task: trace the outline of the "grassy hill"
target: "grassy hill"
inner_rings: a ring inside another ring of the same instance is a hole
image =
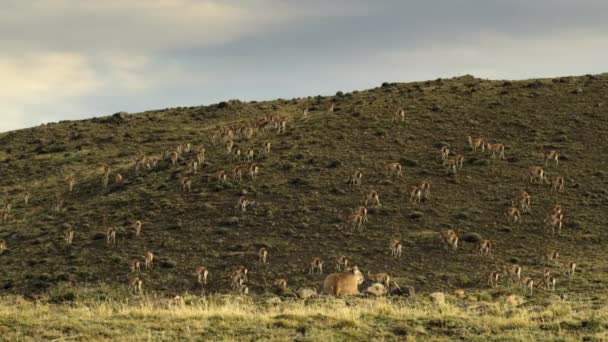
[[[416,83],[386,83],[377,88],[344,94],[262,102],[231,101],[210,106],[175,108],[46,125],[1,134],[0,165],[2,197],[14,201],[8,220],[0,225],[0,238],[5,240],[8,248],[0,257],[0,293],[33,295],[45,292],[59,284],[127,286],[132,261],[153,250],[155,269],[141,272],[145,290],[169,294],[201,291],[194,270],[201,265],[211,270],[206,292],[230,292],[229,270],[241,264],[250,268],[250,292],[259,293],[270,289],[274,278],[287,278],[290,287],[319,286],[323,276],[305,274],[309,263],[316,255],[325,260],[325,269],[333,269],[334,258],[344,254],[364,271],[389,271],[400,285],[410,285],[422,292],[462,288],[494,296],[514,291],[505,285],[489,290],[485,278],[488,272],[508,263],[519,263],[525,275],[540,279],[544,267],[537,260],[545,247],[559,249],[562,260],[576,260],[580,270],[571,281],[560,275],[556,292],[563,297],[595,299],[605,291],[605,249],[608,195],[606,167],[608,120],[608,75],[587,76],[519,81],[490,81],[467,76]],[[222,127],[246,125],[268,115],[282,115],[288,120],[286,133],[265,130],[248,139],[235,139],[235,148],[261,150],[266,142],[272,142],[269,155],[255,155],[260,172],[255,180],[244,178],[241,184],[229,178],[235,165],[249,165],[226,154],[225,143],[213,143],[213,137]],[[206,147],[206,161],[197,175],[192,175],[192,193],[180,192],[180,180],[194,154],[186,153],[176,166],[165,158],[153,170],[135,170],[133,160],[138,154],[158,155],[183,143]],[[486,258],[471,252],[473,245],[464,243],[457,252],[446,251],[436,243],[437,231],[452,227],[498,241],[492,255]],[[530,184],[525,176],[528,166],[543,165],[541,148],[561,151],[560,165],[545,167],[550,176],[562,175],[566,180],[565,193],[552,192],[548,185]],[[349,211],[358,206],[364,194],[372,189],[378,191],[383,206],[369,208],[369,221],[360,232],[343,228]],[[532,196],[532,211],[523,216],[522,224],[507,224],[503,214],[517,190],[527,190]],[[466,142],[469,134],[506,144],[506,160],[492,159],[490,154],[471,151]],[[542,227],[546,211],[557,202],[565,207],[563,235],[552,235]],[[465,157],[464,167],[454,176],[446,174],[438,150],[444,145]],[[427,179],[432,181],[432,197],[419,205],[409,203],[408,186]],[[124,177],[124,182],[102,189],[102,166],[105,162]],[[233,208],[242,192],[257,205],[243,214]],[[404,167],[402,179],[389,178],[384,165],[399,161]],[[401,259],[390,258],[389,240],[403,239],[404,249]],[[345,181],[356,169],[363,172],[361,187],[350,187]],[[116,246],[107,246],[104,233],[109,225],[117,228]],[[264,245],[269,251],[269,264],[259,265],[256,252]],[[392,123],[392,115],[400,106],[406,110],[406,123]],[[227,184],[219,185],[211,176],[223,169],[230,174]],[[65,201],[60,213],[52,210],[53,197],[60,191]],[[68,224],[75,231],[72,247],[66,247],[63,236]],[[135,220],[143,221],[142,237],[136,239],[130,224]],[[65,176],[75,174],[74,192],[68,192]],[[33,195],[28,206],[22,202],[25,191]],[[309,118],[302,119],[303,108],[309,108]],[[335,103],[335,113],[327,113],[331,102]]]

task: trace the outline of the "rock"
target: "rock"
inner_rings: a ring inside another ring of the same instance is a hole
[[[317,291],[313,289],[307,288],[302,288],[297,291],[297,296],[302,299],[306,299],[317,296]]]
[[[106,235],[103,233],[99,232],[94,234],[93,235],[91,239],[94,240],[102,240],[106,238]]]
[[[376,296],[382,296],[386,295],[388,291],[385,286],[379,283],[374,283],[366,289],[365,289],[364,293],[369,294]]]
[[[462,234],[459,239],[461,241],[472,243],[476,243],[480,241],[482,238],[480,234],[472,232],[469,232]]]
[[[438,305],[444,305],[445,303],[445,297],[444,293],[440,292],[435,292],[433,293],[432,293],[428,296],[430,297],[432,302]]]
[[[422,212],[418,211],[413,211],[412,213],[411,211],[410,218],[415,219],[417,219],[422,217],[425,215]]]
[[[510,295],[505,298],[505,303],[508,305],[520,305],[522,302],[523,304],[523,299],[521,297],[514,295]]]
[[[275,296],[268,298],[264,300],[265,305],[266,304],[270,304],[274,305],[279,304],[282,302],[281,298],[277,297],[278,296]]]

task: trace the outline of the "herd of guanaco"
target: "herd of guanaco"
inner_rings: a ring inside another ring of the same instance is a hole
[[[253,182],[260,171],[260,166],[255,162],[258,156],[270,155],[272,146],[268,141],[258,148],[241,146],[234,141],[248,140],[261,132],[269,131],[284,134],[287,129],[287,117],[267,115],[253,123],[219,128],[211,138],[212,143],[222,146],[229,159],[237,164],[230,170],[221,170],[205,175],[209,181],[222,185],[228,181],[229,175],[235,183],[242,183],[245,176]],[[136,174],[144,170],[153,170],[163,160],[175,167],[185,165],[179,174],[179,189],[185,193],[190,193],[197,175],[205,169],[206,151],[204,146],[195,147],[188,142],[152,155],[140,153],[132,160]],[[502,277],[512,284],[519,284],[526,294],[531,294],[535,286],[555,291],[557,277],[548,268],[544,268],[542,279],[536,281],[530,277],[522,276],[522,267],[514,264],[508,264],[490,272],[486,283],[491,287],[497,287]],[[552,191],[560,193],[565,191],[564,177],[559,176],[548,177],[545,169],[551,164],[558,168],[560,156],[558,150],[542,150],[544,166],[530,166],[525,175],[528,182],[550,185]],[[346,227],[350,227],[352,231],[361,231],[368,220],[368,208],[381,206],[379,193],[374,189],[364,194],[359,206],[355,207],[348,216]],[[509,225],[522,223],[522,214],[530,212],[532,197],[527,191],[517,191],[511,201],[511,205],[505,209],[505,220]],[[147,249],[144,255],[131,261],[129,272],[133,275],[128,281],[128,290],[140,294],[143,290],[141,259],[146,271],[154,268],[154,253]],[[466,142],[473,153],[490,153],[493,159],[505,160],[505,144],[488,142],[482,137],[469,136]],[[440,148],[440,159],[446,174],[455,176],[464,167],[465,157],[452,151],[448,145]],[[559,251],[548,248],[538,259],[546,265],[553,263],[558,264],[562,274],[570,277],[574,276],[576,264],[573,260],[559,261]],[[409,203],[419,205],[431,199],[431,181],[427,179],[410,185],[408,189]],[[238,266],[231,271],[229,277],[232,290],[243,295],[248,293],[248,269],[244,266]],[[560,204],[556,204],[547,212],[543,222],[553,233],[561,234],[563,224],[564,210]],[[124,177],[109,164],[101,164],[101,186],[105,191],[110,185],[110,179],[113,179],[113,185],[120,186],[125,183]],[[438,235],[439,244],[449,250],[458,251],[460,234],[454,228],[440,231]],[[399,180],[404,178],[403,167],[399,162],[390,162],[383,167],[387,178]],[[480,239],[472,250],[481,256],[490,256],[497,240]],[[358,269],[346,255],[339,255],[335,261],[335,272],[351,272]],[[368,272],[366,277],[389,288],[392,277],[387,272],[373,273]],[[324,274],[322,257],[314,257],[307,268],[308,275]],[[347,185],[357,188],[364,182],[364,170],[356,170],[347,177]],[[210,273],[206,267],[200,265],[195,268],[196,281],[203,287],[207,285]],[[390,257],[401,258],[403,250],[403,240],[394,239],[389,242]],[[244,213],[256,203],[248,199],[245,193],[238,198],[234,207],[239,212]],[[117,245],[117,228],[111,226],[106,229],[106,244],[114,249]],[[64,205],[64,194],[58,190],[52,199],[52,210],[61,211]],[[71,173],[64,178],[68,192],[73,192],[77,186],[77,174]],[[1,214],[2,221],[9,221],[13,201],[6,198]],[[72,246],[74,239],[74,228],[69,224],[63,235],[66,246]],[[265,246],[258,250],[258,263],[265,266],[269,261],[269,251]],[[139,239],[142,234],[143,222],[135,219],[131,224],[134,238]],[[393,123],[404,123],[406,118],[405,109],[399,108],[392,116]],[[276,288],[285,289],[288,285],[286,278],[278,278],[272,283]],[[0,256],[9,248],[5,240],[0,240]],[[23,202],[26,207],[33,195],[26,191],[23,195]],[[335,113],[335,104],[331,103],[327,113]],[[302,118],[306,120],[309,116],[309,109],[304,109]]]

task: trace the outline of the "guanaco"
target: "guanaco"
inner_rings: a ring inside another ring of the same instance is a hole
[[[191,182],[192,182],[190,177],[183,177],[180,182],[181,184],[181,191],[184,192],[191,192]]]
[[[530,212],[531,197],[529,193],[525,191],[520,191],[515,195],[511,202],[513,207],[519,207],[519,210],[520,208],[522,212]]]
[[[402,167],[400,163],[396,162],[392,163],[390,163],[385,166],[387,167],[385,167],[389,176],[390,177],[394,177],[398,178],[402,177]]]
[[[303,111],[302,115],[303,119],[307,119],[308,118],[309,110],[308,108],[304,108]]]
[[[528,294],[532,295],[533,294],[534,282],[532,278],[529,277],[525,277],[521,279],[521,284],[524,289],[526,295]]]
[[[178,161],[179,157],[179,153],[175,151],[171,153],[171,161],[172,165],[176,165]]]
[[[390,276],[389,274],[384,272],[376,273],[372,273],[368,271],[367,275],[369,279],[375,282],[382,283],[388,288],[390,285]]]
[[[349,261],[347,257],[343,255],[341,255],[336,259],[336,263],[335,270],[339,272],[347,269]]]
[[[508,265],[503,267],[503,273],[507,275],[510,282],[513,283],[519,283],[521,279],[521,270],[522,270],[520,266],[516,264],[512,264],[514,265]]]
[[[552,231],[552,234],[555,234],[555,227],[557,227],[558,233],[558,235],[561,235],[562,224],[563,220],[563,213],[559,212],[550,212],[544,220],[545,226],[550,226]]]
[[[483,138],[481,137],[477,137],[473,138],[472,136],[468,136],[468,141],[469,145],[473,151],[473,152],[477,152],[478,148],[479,150],[480,148],[483,153],[485,150],[485,142]]]
[[[458,246],[458,242],[459,238],[457,234],[454,230],[450,229],[447,230],[439,232],[439,239],[441,243],[445,248],[449,248],[453,250],[457,250]]]
[[[115,176],[115,184],[119,185],[123,183],[124,178],[123,177],[120,173],[116,173]]]
[[[362,177],[363,175],[361,171],[357,170],[350,176],[349,175],[348,181],[347,183],[352,186],[360,186],[361,184]]]
[[[423,192],[422,191],[418,186],[414,185],[410,187],[410,196],[409,200],[410,202],[415,204],[417,203],[421,203],[422,195]]]
[[[246,161],[251,162],[254,160],[254,156],[255,154],[253,149],[249,148],[246,153]]]
[[[249,171],[249,178],[252,180],[254,180],[256,176],[259,172],[259,167],[256,165],[254,164],[250,166]]]
[[[271,150],[271,142],[266,142],[264,145],[264,153],[266,154],[270,154]]]
[[[266,248],[262,247],[262,249],[261,247],[258,254],[259,256],[259,262],[263,264],[265,264],[267,263],[268,251]]]
[[[456,175],[458,166],[458,164],[457,160],[453,159],[448,159],[446,163],[445,162],[446,170],[446,174],[450,174],[451,173],[455,175]]]
[[[487,150],[491,152],[492,153],[492,157],[494,160],[497,156],[498,158],[499,159],[505,159],[505,147],[503,144],[497,143],[494,144],[488,143],[486,145]]]
[[[131,273],[139,273],[141,272],[140,261],[136,259],[131,262]]]
[[[444,163],[444,166],[449,158],[450,152],[450,150],[448,146],[444,146],[440,148],[442,162]]]
[[[65,241],[67,246],[71,246],[73,241],[74,233],[72,228],[70,227],[69,226],[66,230],[65,235]]]
[[[65,179],[68,184],[69,193],[70,192],[72,192],[75,184],[75,177],[72,173],[71,175],[68,175]]]
[[[559,257],[559,251],[554,249],[545,249],[543,253],[540,257],[541,262],[548,263],[552,262],[556,262]]]
[[[220,185],[224,185],[226,183],[227,179],[227,175],[225,171],[223,170],[221,170],[216,173],[216,178],[218,182]]]
[[[363,220],[363,222],[368,222],[368,209],[364,206],[360,206],[356,208],[355,208],[353,212],[356,213],[357,213],[362,216]]]
[[[530,166],[527,171],[527,173],[529,177],[531,183],[535,183],[535,182],[539,183],[543,183],[545,180],[545,173],[542,167],[536,166]]]
[[[500,277],[501,272],[499,271],[491,271],[488,277],[488,284],[491,288],[495,288],[498,285]]]
[[[495,240],[491,240],[483,239],[478,242],[477,249],[477,251],[480,255],[485,256],[487,256],[491,254],[491,250],[494,245],[496,242]]]
[[[454,157],[454,159],[459,170],[463,168],[464,160],[465,160],[464,156],[463,156],[459,154]]]
[[[29,203],[31,196],[30,192],[25,192],[23,197],[24,199],[24,205],[27,206],[29,205]]]
[[[145,257],[145,266],[146,270],[148,270],[152,268],[153,266],[154,255],[153,254],[151,251],[147,251]]]
[[[335,103],[332,102],[329,107],[328,112],[331,114],[333,114],[335,109]]]
[[[568,261],[564,262],[559,262],[560,271],[566,275],[570,278],[574,275],[577,265],[574,261]]]
[[[544,150],[543,148],[542,152],[544,157],[545,165],[546,167],[550,161],[554,161],[556,166],[558,166],[559,162],[559,155],[560,157],[559,151],[555,150]]]
[[[246,212],[249,202],[247,199],[245,195],[241,195],[238,200],[235,206],[235,209],[239,210],[242,212]]]
[[[232,172],[233,180],[239,182],[239,183],[242,182],[242,168],[241,166],[237,166],[233,168]]]
[[[423,180],[418,186],[418,187],[422,192],[422,197],[426,200],[430,199],[431,191],[431,186],[432,184],[430,180]]]
[[[202,285],[206,285],[209,272],[208,272],[207,268],[201,266],[196,269],[196,271],[198,283]]]
[[[7,248],[7,245],[6,241],[2,239],[1,241],[0,239],[0,255],[1,255],[5,252]]]
[[[393,115],[392,121],[393,123],[400,122],[405,122],[405,111],[403,108],[399,108]]]
[[[362,215],[356,212],[351,214],[348,218],[348,222],[350,225],[352,230],[356,229],[361,230],[363,225],[364,219]]]
[[[506,209],[505,214],[508,223],[515,223],[520,222],[521,218],[521,214],[520,210],[516,207],[510,207]]]
[[[323,274],[323,262],[319,257],[315,257],[310,263],[309,274],[315,274],[315,272],[318,272],[318,274]]]
[[[376,191],[372,190],[365,195],[363,202],[364,206],[366,206],[366,208],[371,201],[371,205],[377,206],[381,206],[381,205],[378,193]]]
[[[142,225],[143,225],[141,221],[139,220],[138,220],[133,223],[133,230],[134,228],[136,238],[139,238],[141,233]]]
[[[116,241],[116,229],[113,227],[108,227],[106,233],[106,239],[107,245],[115,245]]]
[[[397,258],[401,257],[402,251],[402,245],[400,240],[394,239],[396,240],[391,241],[390,245],[391,255],[392,256],[396,258]]]
[[[135,277],[129,281],[129,291],[132,292],[140,294],[142,293],[142,286],[143,282],[139,277]]]
[[[554,176],[556,177],[551,177],[545,178],[545,183],[551,185],[551,191],[555,190],[558,192],[564,192],[565,182],[563,177],[559,176]]]

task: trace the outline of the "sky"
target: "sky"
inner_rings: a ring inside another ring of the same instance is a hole
[[[519,79],[602,73],[608,71],[608,0],[426,0],[422,1],[390,0],[223,0],[0,0],[0,132],[34,126],[42,123],[109,115],[121,111],[133,112],[170,107],[204,105],[230,99],[260,100],[334,94],[338,91],[360,90],[378,86],[383,82],[403,82],[452,77],[467,74],[489,79]]]

